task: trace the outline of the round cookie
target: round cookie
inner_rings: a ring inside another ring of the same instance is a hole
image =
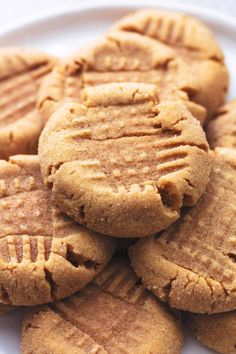
[[[65,104],[51,118],[40,137],[39,150],[41,169],[45,184],[52,189],[53,197],[58,206],[66,213],[89,228],[108,235],[119,237],[141,237],[150,235],[167,227],[177,219],[182,205],[194,205],[206,188],[210,167],[206,138],[200,124],[181,103],[175,101],[160,105],[156,85],[129,83],[99,85],[85,89],[83,93],[83,104]]]
[[[154,9],[140,10],[123,18],[114,25],[113,29],[132,33],[136,33],[145,36],[145,38],[152,38],[165,44],[174,50],[177,55],[183,60],[188,67],[189,72],[194,76],[195,84],[197,84],[197,89],[193,92],[189,92],[189,96],[191,100],[205,107],[208,112],[208,118],[215,114],[217,110],[224,102],[229,80],[227,70],[225,66],[223,54],[219,46],[210,29],[198,20],[185,14],[162,11]]]
[[[163,301],[178,309],[200,313],[214,313],[234,310],[236,306],[236,227],[235,223],[236,211],[236,170],[229,166],[219,154],[212,154],[213,164],[210,176],[210,180],[205,193],[193,208],[185,210],[179,220],[169,228],[159,234],[141,241],[130,248],[130,255],[133,268],[146,286]]]
[[[222,354],[236,354],[236,311],[234,311],[225,313],[209,315],[198,314],[194,314],[188,313],[186,316],[187,324],[193,333],[202,344]]]
[[[81,93],[83,88],[107,83],[122,82],[138,82],[156,84],[158,88],[162,101],[179,99],[188,107],[194,116],[204,123],[206,115],[205,108],[193,102],[189,98],[197,89],[195,78],[184,61],[179,57],[177,57],[174,51],[163,44],[153,39],[134,33],[126,33],[120,32],[109,33],[106,37],[85,49],[79,51],[67,61],[63,64],[57,66],[44,82],[39,96],[38,107],[43,114],[48,117],[56,110],[61,103],[70,102],[81,102]]]
[[[106,269],[90,284],[81,291],[67,299],[33,310],[27,314],[23,324],[21,349],[23,354],[69,353],[73,354],[98,353],[104,354],[109,353],[152,354],[180,354],[183,338],[178,321],[158,300],[139,283],[126,260],[120,259],[113,259]]]
[[[20,155],[9,158],[9,162],[0,160],[0,221],[1,225],[0,238],[0,303],[8,305],[32,305],[45,303],[71,295],[86,285],[98,272],[102,270],[110,259],[114,250],[114,240],[92,232],[74,222],[66,216],[51,202],[51,191],[45,190],[40,173],[38,157],[31,155]]]
[[[14,154],[24,153],[31,154],[37,152],[38,139],[45,122],[43,116],[36,109],[36,103],[40,84],[44,78],[52,69],[55,63],[55,59],[35,49],[25,48],[7,48],[0,48],[0,158],[5,159]]]
[[[221,147],[236,148],[236,100],[232,100],[232,101],[228,103],[219,109],[218,114],[212,121],[210,121],[207,127],[207,135],[209,143],[212,148]]]

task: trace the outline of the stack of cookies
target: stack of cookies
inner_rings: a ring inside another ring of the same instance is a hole
[[[113,25],[102,39],[87,47],[81,49],[64,61],[49,56],[34,49],[4,48],[0,50],[0,206],[0,313],[5,313],[19,306],[29,306],[22,328],[22,354],[98,353],[161,354],[179,354],[183,343],[182,325],[187,325],[202,343],[220,353],[236,354],[236,101],[224,105],[228,86],[228,74],[222,51],[209,29],[197,20],[185,15],[154,10],[142,10],[125,17]]]

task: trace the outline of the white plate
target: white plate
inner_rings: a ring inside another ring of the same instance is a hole
[[[79,47],[84,44],[95,39],[107,30],[114,21],[136,8],[154,4],[149,1],[135,2],[135,6],[118,5],[116,6],[102,6],[98,7],[94,6],[65,9],[57,13],[45,14],[43,17],[27,21],[25,23],[16,25],[12,28],[0,32],[0,46],[9,45],[26,45],[40,48],[56,55],[65,57],[69,55]],[[213,29],[223,48],[231,76],[231,83],[230,87],[229,98],[236,97],[236,48],[235,44],[236,34],[236,24],[232,18],[221,14],[214,11],[188,5],[167,5],[163,6],[157,6],[184,12],[195,15],[205,22]],[[13,313],[0,317],[0,354],[16,354],[20,353],[20,337],[21,323],[23,315],[23,310],[18,310]],[[196,341],[189,333],[186,333],[186,339],[182,354],[209,354],[213,352],[202,347]]]

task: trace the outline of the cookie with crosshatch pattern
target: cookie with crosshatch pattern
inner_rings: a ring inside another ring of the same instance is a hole
[[[56,66],[53,71],[46,79],[43,83],[38,102],[38,108],[45,116],[49,117],[62,103],[69,102],[81,102],[81,97],[82,89],[101,84],[119,82],[136,82],[153,84],[157,85],[162,102],[172,100],[179,100],[183,102],[197,119],[204,123],[206,116],[206,109],[202,106],[196,103],[190,98],[197,89],[196,79],[189,69],[185,62],[170,48],[164,44],[153,39],[134,33],[129,33],[118,31],[116,32],[108,33],[104,38],[86,47],[80,49],[71,57],[62,64]]]
[[[42,173],[45,184],[52,189],[54,201],[63,211],[82,224],[89,228],[108,235],[120,237],[138,237],[147,236],[165,228],[178,218],[182,206],[195,204],[206,188],[210,169],[210,160],[208,154],[208,144],[200,124],[180,102],[160,104],[156,85],[131,83],[101,84],[83,91],[83,104],[65,104],[51,118],[40,137],[39,152]]]
[[[31,155],[20,155],[9,158],[9,162],[0,160],[0,221],[1,225],[0,236],[0,305],[32,305],[46,303],[72,294],[80,289],[93,279],[96,274],[101,271],[110,259],[114,250],[114,240],[92,232],[76,223],[63,214],[54,204],[51,199],[51,192],[45,190],[40,173],[38,157]]]
[[[208,115],[208,119],[213,117],[220,106],[224,103],[226,94],[228,87],[229,76],[224,61],[224,55],[212,32],[204,23],[193,17],[185,14],[165,11],[157,9],[141,9],[122,18],[112,26],[114,31],[122,31],[128,34],[137,34],[143,36],[144,39],[152,39],[164,44],[174,52],[184,63],[187,67],[185,71],[190,77],[195,86],[193,90],[189,87],[184,88],[188,95],[191,101],[201,105],[207,109]]]
[[[216,313],[234,310],[236,306],[236,227],[235,223],[236,211],[236,150],[226,150],[220,151],[218,148],[217,152],[212,152],[213,163],[209,181],[206,191],[195,206],[185,210],[181,218],[174,224],[161,233],[144,240],[140,241],[130,248],[131,263],[138,276],[142,278],[143,283],[157,296],[163,301],[178,309],[199,313]]]
[[[51,71],[54,66],[56,59],[36,49],[28,48],[4,47],[0,49],[0,158],[5,159],[12,155],[22,153],[31,154],[37,152],[38,139],[45,123],[45,120],[41,113],[36,109],[36,104],[39,88],[42,81]]]
[[[27,314],[23,324],[22,337],[22,354],[71,353],[98,353],[102,354],[115,353],[124,353],[146,354],[150,353],[163,354],[180,354],[183,337],[178,318],[174,317],[170,310],[166,307],[139,283],[127,261],[122,259],[113,259],[106,269],[87,286],[81,291],[67,299],[34,309]]]

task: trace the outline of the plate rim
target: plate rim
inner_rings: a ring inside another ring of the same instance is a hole
[[[182,3],[173,3],[168,1],[164,4],[160,2],[160,0],[154,2],[151,0],[143,1],[145,0],[136,0],[135,3],[128,4],[123,0],[119,0],[118,4],[109,4],[108,1],[103,1],[93,0],[86,4],[81,3],[76,5],[62,6],[57,9],[53,8],[49,10],[43,11],[38,15],[34,16],[28,16],[21,20],[16,21],[14,24],[4,26],[0,31],[0,37],[3,38],[6,36],[14,35],[18,31],[26,30],[33,26],[39,26],[50,21],[55,21],[65,17],[71,16],[77,13],[80,14],[88,12],[94,12],[103,10],[108,11],[122,10],[133,11],[143,8],[158,8],[162,10],[167,10],[181,12],[198,17],[204,21],[209,22],[216,23],[227,30],[236,32],[236,23],[234,17],[230,15],[222,13],[217,10],[197,5],[184,2]]]

